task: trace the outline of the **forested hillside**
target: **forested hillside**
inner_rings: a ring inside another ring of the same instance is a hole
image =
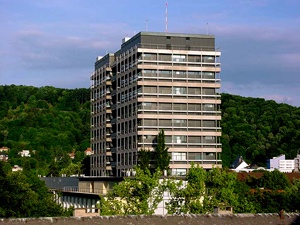
[[[65,89],[61,89],[47,86],[39,88],[30,86],[19,86],[12,85],[8,86],[0,86],[0,146],[6,146],[10,148],[9,155],[9,161],[11,165],[29,166],[33,169],[38,170],[41,175],[57,175],[64,168],[70,165],[71,161],[68,154],[72,152],[76,152],[75,162],[83,161],[84,155],[84,151],[89,145],[89,130],[90,118],[89,89],[84,88],[71,90]],[[31,157],[22,157],[17,153],[23,150],[30,150]]]
[[[10,147],[9,158],[10,165],[27,166],[43,175],[56,175],[71,164],[71,160],[68,154],[74,151],[76,155],[72,163],[80,163],[84,158],[83,151],[89,146],[90,134],[90,116],[89,89],[84,88],[76,89],[61,89],[48,86],[39,88],[30,86],[20,86],[11,85],[7,86],[0,86],[0,147],[5,146]],[[222,94],[222,137],[223,151],[222,156],[223,166],[228,167],[238,155],[242,155],[247,162],[264,166],[268,158],[282,154],[286,154],[286,158],[294,158],[300,149],[300,109],[286,104],[279,104],[275,102],[257,98],[248,98],[227,94]],[[22,157],[17,153],[25,149],[30,150],[32,157]]]
[[[268,101],[258,98],[248,98],[227,94],[222,94],[222,103],[221,107],[222,113],[222,154],[223,166],[229,166],[238,155],[242,155],[247,162],[250,163],[265,166],[266,160],[275,156],[279,156],[281,154],[285,154],[287,159],[293,159],[297,154],[300,149],[300,108],[295,107],[285,104],[279,104],[274,101]]]

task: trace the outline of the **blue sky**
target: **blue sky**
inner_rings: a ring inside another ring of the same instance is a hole
[[[146,1],[140,0],[105,0],[0,0],[0,85],[11,85],[53,86],[64,88],[88,88],[90,84],[89,76],[92,71],[96,57],[119,49],[123,37],[132,36],[140,31],[151,31],[165,32],[165,1],[159,0]],[[181,33],[214,34],[216,38],[216,46],[222,51],[221,66],[222,92],[240,95],[247,97],[260,97],[290,104],[296,106],[300,106],[300,39],[300,0],[213,0],[209,1],[181,0],[168,0],[168,32]]]

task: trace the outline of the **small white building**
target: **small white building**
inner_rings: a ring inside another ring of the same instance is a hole
[[[238,156],[234,162],[231,166],[231,169],[237,172],[245,171],[245,169],[249,166],[244,160],[242,156]]]
[[[23,168],[17,165],[14,165],[12,169],[12,172],[22,171],[23,169]]]
[[[272,159],[268,159],[267,164],[267,169],[268,169],[272,170],[277,169],[281,172],[290,173],[294,171],[295,167],[295,159],[287,160],[286,161],[285,156],[284,154],[277,157],[273,157]]]
[[[0,152],[8,152],[9,150],[9,148],[4,146],[0,148]]]
[[[294,158],[294,168],[295,166],[294,170],[297,172],[299,172],[300,170],[300,154],[297,154],[296,158]]]
[[[21,155],[21,157],[31,157],[30,151],[28,150],[21,150],[23,151],[19,152],[19,155]]]
[[[95,153],[93,151],[91,148],[88,148],[84,151],[85,155],[89,156]]]

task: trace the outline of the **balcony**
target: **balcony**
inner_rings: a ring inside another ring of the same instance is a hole
[[[112,141],[111,137],[106,137],[106,142],[112,142]]]
[[[112,166],[111,165],[107,165],[106,168],[106,170],[112,170]]]

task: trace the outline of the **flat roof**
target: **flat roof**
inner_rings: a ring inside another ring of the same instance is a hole
[[[176,33],[160,32],[139,32],[139,33],[133,36],[133,37],[143,35],[160,36],[164,36],[168,37],[166,36],[181,37],[187,37],[204,38],[212,38],[216,37],[214,35],[200,34],[183,33]]]

